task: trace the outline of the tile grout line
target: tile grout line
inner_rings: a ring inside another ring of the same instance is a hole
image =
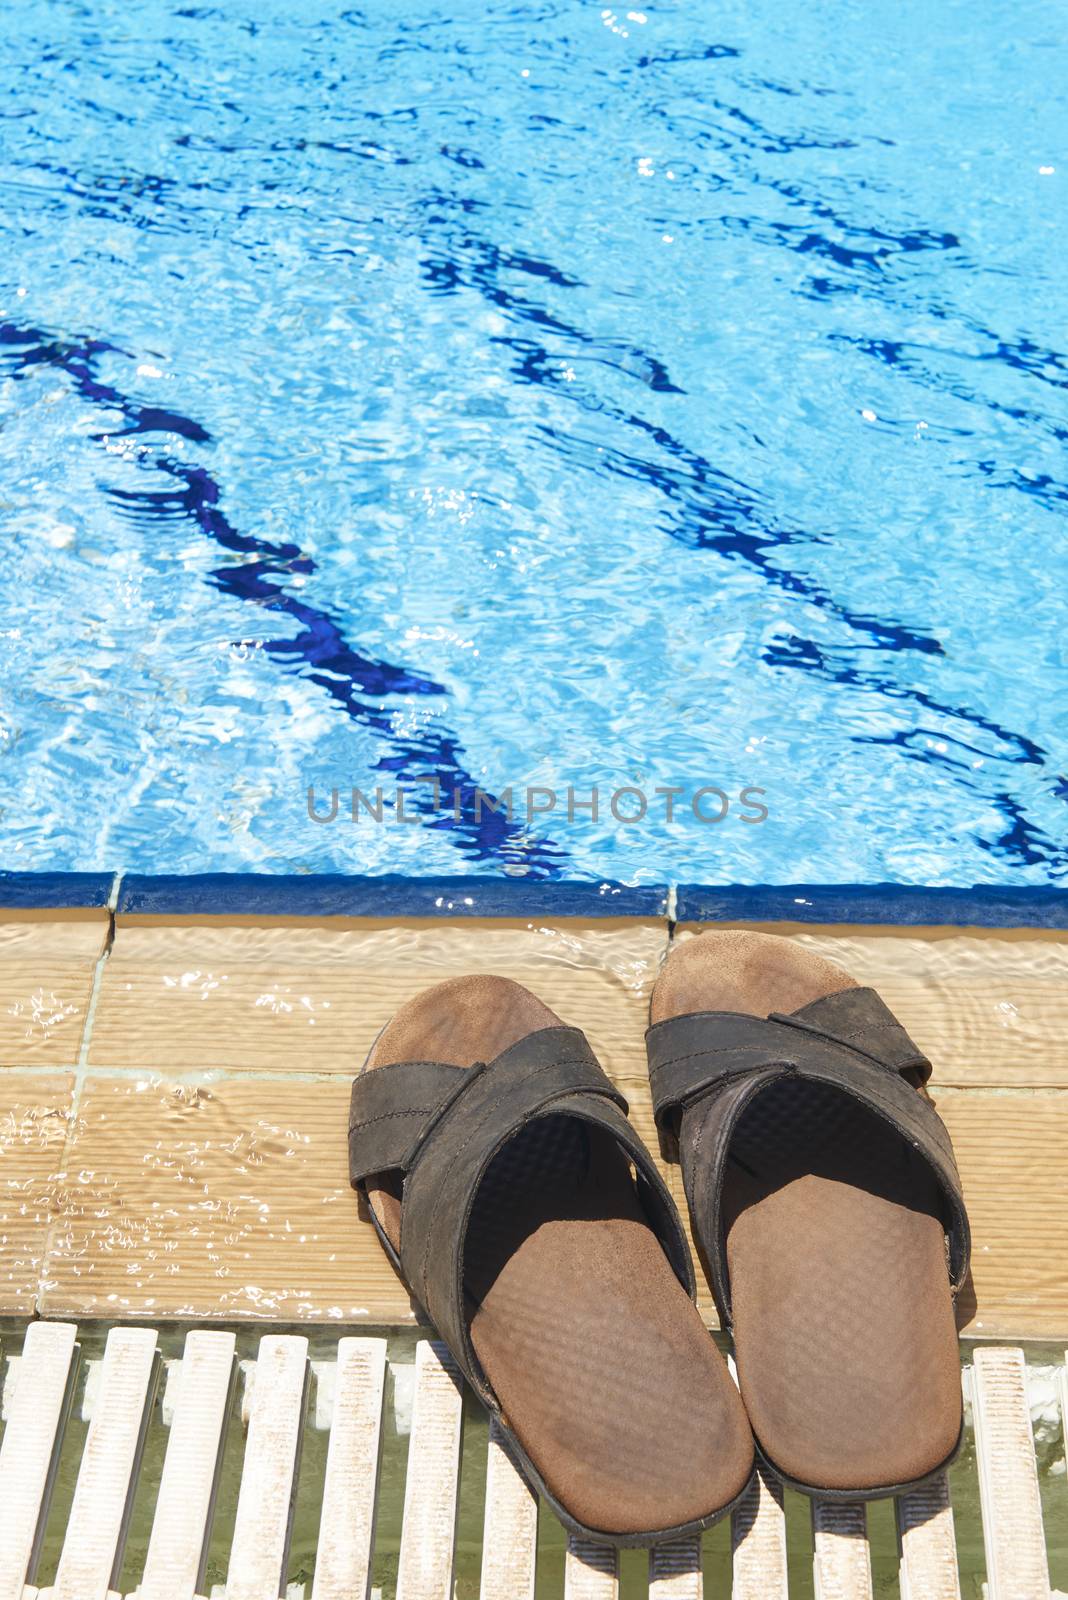
[[[56,1179],[56,1194],[62,1194],[67,1172],[68,1155],[75,1132],[85,1081],[89,1070],[88,1055],[91,1033],[102,983],[103,973],[114,943],[116,911],[123,875],[121,871],[115,874],[107,904],[108,926],[104,944],[95,964],[77,1061],[73,1069],[74,1078],[64,1144]],[[62,1217],[53,1209],[41,1257],[33,1316],[42,1316],[41,1303],[55,1241],[56,1229]]]
[[[1068,1083],[1047,1084],[1015,1083],[1010,1081],[972,1084],[956,1083],[939,1083],[933,1080],[929,1086],[936,1109],[940,1098],[1001,1098],[1008,1096],[1054,1099],[1068,1094]]]
[[[108,918],[108,929],[103,948],[95,965],[89,1001],[86,1012],[77,1066],[76,1089],[78,1094],[88,1066],[88,1053],[102,981],[103,972],[113,947],[115,936],[115,914],[123,876],[121,872],[116,874],[107,904]]]

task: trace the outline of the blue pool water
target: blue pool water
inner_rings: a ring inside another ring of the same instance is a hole
[[[1068,471],[1067,44],[1058,9],[1039,3],[829,0],[823,7],[759,0],[612,10],[571,0],[516,4],[141,3],[9,0],[0,13],[0,466],[4,567],[0,604],[0,832],[4,867],[512,874],[651,880],[1049,885],[1068,879]],[[352,788],[382,802],[383,820],[351,819]]]

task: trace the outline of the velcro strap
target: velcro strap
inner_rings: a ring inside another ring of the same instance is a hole
[[[483,1151],[495,1150],[502,1140],[552,1103],[572,1095],[593,1095],[609,1099],[625,1113],[627,1101],[601,1068],[581,1030],[559,1026],[532,1032],[492,1060],[465,1070],[456,1089],[425,1123],[409,1156],[410,1170],[427,1165],[440,1170],[442,1178],[477,1161]]]
[[[683,1108],[706,1092],[712,1085],[771,1065],[798,1066],[800,1053],[796,1036],[765,1019],[740,1013],[710,1011],[676,1016],[653,1026],[647,1034],[652,1099],[658,1125],[672,1110]]]
[[[406,1172],[415,1149],[428,1126],[456,1090],[470,1077],[467,1069],[436,1062],[412,1061],[366,1070],[353,1081],[349,1121],[349,1156],[350,1182],[355,1186],[373,1174],[397,1169]]]
[[[855,988],[827,996],[791,1014],[773,1014],[766,1019],[735,1012],[703,1012],[677,1016],[652,1026],[647,1035],[653,1105],[659,1129],[666,1132],[671,1113],[692,1103],[713,1085],[771,1067],[799,1070],[832,1056],[841,1067],[875,1065],[892,1073],[914,1073],[920,1083],[928,1079],[932,1067],[876,993],[869,988]]]
[[[791,1014],[772,1014],[774,1020],[833,1041],[864,1056],[891,1071],[915,1076],[918,1083],[925,1084],[931,1076],[932,1066],[878,994],[872,988],[858,987],[821,998]]]

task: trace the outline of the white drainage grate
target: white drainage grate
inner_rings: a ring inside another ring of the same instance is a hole
[[[236,1426],[236,1335],[200,1328],[187,1334],[182,1358],[171,1365],[160,1410],[167,1435],[136,1600],[367,1600],[371,1587],[387,1360],[385,1338],[344,1337],[314,1364],[317,1394],[313,1423],[330,1430],[321,1481],[315,1487],[319,1531],[312,1582],[287,1585],[289,1548],[311,1372],[307,1337],[266,1334],[246,1370],[246,1440],[224,1584],[205,1594],[205,1575],[228,1432]],[[27,1327],[20,1356],[8,1359],[0,1450],[0,1600],[114,1600],[161,1367],[157,1329],[113,1327],[87,1395],[88,1432],[70,1417],[79,1356],[75,1326],[37,1321]],[[980,1348],[965,1376],[974,1414],[989,1600],[1048,1600],[1050,1589],[1024,1361],[1019,1349]],[[412,1382],[410,1435],[395,1590],[396,1600],[452,1600],[464,1399],[455,1368],[443,1347],[426,1339],[417,1345]],[[539,1507],[492,1428],[489,1435],[482,1531],[480,1600],[534,1600]],[[944,1477],[896,1503],[901,1600],[960,1600],[953,1514]],[[788,1593],[786,1519],[780,1485],[761,1475],[731,1518],[732,1600],[786,1600]],[[864,1505],[815,1502],[812,1508],[813,1583],[817,1600],[869,1600],[874,1590]],[[563,1565],[564,1600],[617,1600],[621,1565],[612,1550],[572,1539]],[[701,1542],[689,1539],[649,1553],[649,1600],[702,1600]],[[59,1471],[74,1475],[52,1587],[32,1588]]]

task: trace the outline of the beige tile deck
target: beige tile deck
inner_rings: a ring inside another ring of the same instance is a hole
[[[842,965],[860,982],[874,986],[934,1063],[934,1084],[963,1086],[1068,1087],[1068,934],[948,929],[858,929],[830,927],[791,929],[792,937]],[[697,930],[688,925],[677,930],[676,938],[692,937]],[[764,931],[784,932],[782,925]]]
[[[632,1069],[640,1062],[647,995],[667,940],[663,923],[558,921],[552,925],[507,921],[305,924],[146,923],[120,918],[101,988],[89,1052],[91,1067],[134,1067],[181,1073],[192,1069],[352,1074],[362,1063],[378,1030],[399,1006],[429,984],[464,972],[489,971],[529,984],[566,1022],[580,1022],[612,1071]]]
[[[64,1066],[77,1064],[96,964],[104,948],[109,929],[107,911],[43,914],[0,912],[0,1067]]]
[[[411,1317],[410,1303],[367,1226],[358,1225],[345,1169],[348,1084],[381,1027],[398,1006],[427,985],[458,973],[487,969],[528,984],[567,1021],[580,1021],[610,1072],[638,1081],[648,994],[667,942],[664,923],[615,921],[298,924],[120,920],[98,996],[78,1123],[68,1154],[62,1217],[55,1230],[42,1306],[49,1313],[398,1320]],[[133,1068],[138,1078],[107,1078],[106,1072]],[[286,1082],[282,1074],[311,1074],[319,1081]]]
[[[655,1149],[642,1040],[648,993],[667,945],[667,925],[656,921],[323,921],[122,918],[100,976],[85,1072],[79,1076],[66,1150],[57,1113],[44,1154],[25,1130],[16,1138],[31,1204],[13,1215],[0,1161],[0,1200],[8,1203],[6,1243],[22,1306],[31,1303],[48,1215],[52,1238],[38,1303],[49,1314],[387,1322],[410,1319],[410,1303],[367,1226],[357,1223],[344,1169],[347,1084],[384,1020],[427,983],[468,970],[494,970],[528,984],[566,1020],[580,1024],[629,1098],[638,1130]],[[795,931],[882,992],[936,1063],[935,1088],[955,1139],[975,1229],[974,1298],[963,1298],[969,1333],[1016,1337],[1068,1334],[1068,1256],[1060,1211],[1068,1185],[1068,938],[980,932],[809,928]],[[104,933],[83,928],[75,939],[64,927],[64,961],[76,947],[90,982]],[[0,942],[0,966],[17,946],[50,971],[48,937],[34,931]],[[2,1092],[25,1098],[25,1081],[46,1100],[70,1081],[0,1074]],[[677,1168],[668,1179],[682,1201]]]
[[[55,1176],[62,1163],[74,1078],[65,1075],[25,1074],[0,1070],[0,1313],[30,1313],[36,1307],[56,1189]]]
[[[1062,1337],[1068,1330],[1068,1229],[1064,1218],[1068,1188],[1068,1095],[1059,1093],[969,1095],[965,1093],[945,1093],[937,1105],[950,1130],[964,1187],[973,1235],[972,1290],[962,1293],[960,1310],[967,1317],[966,1332],[983,1337]]]
[[[145,1078],[91,1079],[84,1091],[64,1170],[62,1212],[56,1223],[41,1301],[44,1313],[120,1317],[312,1320],[373,1323],[411,1320],[409,1299],[365,1224],[359,1223],[346,1169],[347,1082],[341,1078],[311,1084],[242,1078],[202,1086]]]

